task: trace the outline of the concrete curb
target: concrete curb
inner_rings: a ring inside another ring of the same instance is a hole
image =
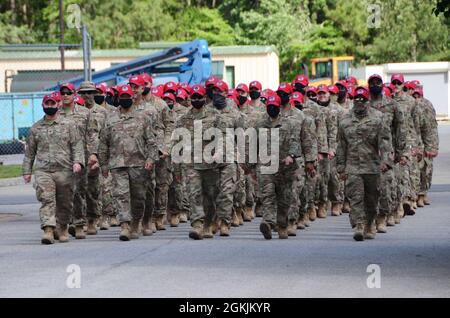
[[[10,178],[0,179],[0,187],[7,187],[21,185],[25,185],[24,181],[22,177],[17,177],[15,178]],[[31,185],[34,180],[34,177],[32,177],[31,183]]]

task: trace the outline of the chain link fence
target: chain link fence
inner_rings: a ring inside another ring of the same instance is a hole
[[[45,92],[38,92],[34,93],[12,93],[0,94],[0,156],[6,155],[21,154],[24,152],[24,144],[29,130],[34,123],[43,117],[44,114],[41,105],[43,96],[45,95]]]

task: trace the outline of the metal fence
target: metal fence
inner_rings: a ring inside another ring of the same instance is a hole
[[[0,155],[19,154],[23,153],[24,149],[24,143],[28,134],[28,131],[35,122],[42,118],[44,114],[41,105],[43,96],[45,95],[45,92],[36,92],[34,93],[20,93],[0,94]]]

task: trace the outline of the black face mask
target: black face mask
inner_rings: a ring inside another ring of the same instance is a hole
[[[114,96],[110,95],[107,95],[105,99],[107,104],[112,105],[114,105]]]
[[[226,107],[226,97],[217,93],[213,94],[213,99],[212,97],[214,107],[215,107],[220,110]]]
[[[304,86],[301,84],[300,83],[296,83],[294,86],[294,91],[296,91],[302,93],[302,95],[305,95],[306,91],[305,86]]]
[[[268,106],[267,107],[267,111],[268,115],[272,118],[276,118],[279,115],[280,111],[280,107],[278,107],[274,105],[270,105]]]
[[[278,93],[278,95],[279,96],[281,100],[281,104],[284,105],[286,105],[289,101],[289,94],[285,93],[286,92],[282,92]]]
[[[119,102],[119,98],[118,97],[114,97],[114,101],[113,106],[116,107],[120,106]]]
[[[58,110],[58,108],[56,107],[52,107],[48,108],[43,108],[44,113],[51,116],[56,114]]]
[[[133,103],[133,100],[131,99],[119,99],[119,105],[123,108],[127,109],[131,107]]]
[[[213,92],[211,87],[206,87],[206,94],[208,97],[208,98],[212,100],[213,98]]]
[[[370,86],[369,89],[371,94],[376,96],[381,95],[383,88],[380,86],[373,85],[375,86]]]
[[[303,110],[303,104],[296,102],[295,103],[295,107],[300,110]]]
[[[321,106],[325,107],[329,106],[331,100],[329,100],[325,102],[317,101],[317,103]]]
[[[96,95],[95,97],[94,95],[94,100],[96,104],[100,105],[103,104],[104,100],[105,102],[105,96],[101,95]]]
[[[173,109],[174,105],[173,103],[167,103],[166,101],[166,103],[171,110]]]
[[[143,92],[142,95],[144,96],[148,95],[151,90],[150,87],[145,87]]]
[[[246,101],[247,103],[247,97],[245,96],[238,96],[239,104],[239,106],[241,106],[245,104]]]
[[[346,90],[339,90],[338,95],[338,101],[343,101],[346,97],[347,93]]]
[[[354,103],[353,110],[356,116],[358,117],[362,117],[367,115],[368,107],[367,101],[356,100]]]
[[[191,100],[191,103],[194,108],[198,109],[202,108],[205,104],[205,100],[203,99],[199,99],[201,100]]]
[[[249,94],[251,99],[254,100],[258,99],[260,97],[261,93],[258,91],[253,91],[255,90],[252,91],[251,90]]]

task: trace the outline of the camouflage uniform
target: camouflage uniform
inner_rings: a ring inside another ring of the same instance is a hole
[[[429,150],[425,149],[423,150],[427,151],[431,151],[438,152],[439,148],[438,126],[436,119],[436,113],[434,108],[432,104],[428,99],[424,98],[419,98],[418,101],[422,109],[427,122],[429,123],[429,128],[434,139],[432,147],[430,144]],[[433,166],[433,158],[429,158],[424,156],[423,161],[423,166],[420,173],[420,182],[419,195],[426,195],[430,187],[432,182]]]
[[[74,176],[74,184],[73,221],[72,223],[76,226],[82,226],[86,224],[86,204],[87,182],[87,174],[84,170],[82,174]],[[73,110],[69,108],[61,108],[59,111],[60,116],[74,121],[79,135],[82,141],[86,156],[87,150],[87,138],[88,134],[87,131],[90,118],[90,113],[87,108],[75,104]],[[86,167],[86,157],[83,162],[83,166]]]
[[[301,111],[294,107],[289,107],[289,108],[281,110],[281,115],[291,119],[296,123],[297,130],[291,133],[297,132],[300,134],[299,139],[301,143],[306,143],[311,148],[309,154],[308,152],[309,159],[313,158],[312,162],[314,163],[317,156],[318,148],[317,144],[316,129],[313,119],[309,116],[307,116]],[[305,182],[305,163],[306,158],[302,155],[295,159],[298,167],[295,173],[297,177],[294,181],[292,187],[293,195],[293,199],[289,208],[288,219],[289,222],[296,223],[300,216],[300,211],[305,212],[305,208],[301,207],[307,204],[305,201],[301,201],[301,195]]]
[[[88,165],[86,170],[88,183],[87,181],[86,206],[86,215],[89,220],[96,220],[101,214],[101,179],[99,169],[92,171]],[[87,148],[87,159],[92,154],[98,154],[99,136],[100,132],[103,128],[107,117],[107,110],[99,105],[95,104],[89,109],[90,113],[90,119],[88,123],[86,144]]]
[[[42,119],[33,125],[29,131],[22,169],[24,174],[31,174],[34,162],[35,163],[34,170],[35,177],[34,186],[37,198],[41,205],[39,212],[41,224],[41,229],[47,226],[56,227],[56,223],[63,225],[67,225],[71,221],[73,205],[73,164],[78,163],[83,166],[85,162],[83,144],[76,128],[73,122],[62,118],[59,115],[55,120],[49,121]]]
[[[158,149],[157,145],[156,136],[153,130],[153,124],[149,118],[134,111],[124,113],[118,113],[108,117],[104,129],[100,132],[99,161],[102,171],[110,171],[112,175],[113,193],[114,199],[118,206],[120,223],[133,221],[140,222],[144,214],[147,185],[149,178],[149,173],[144,168],[146,162],[155,163],[157,159],[157,153]]]
[[[383,113],[383,121],[385,124],[385,129],[389,132],[390,138],[390,144],[393,151],[391,156],[398,159],[403,156],[406,156],[406,137],[407,135],[406,124],[404,120],[405,116],[402,110],[394,100],[381,94],[379,99],[371,98],[370,103],[371,107]],[[380,192],[379,209],[380,215],[385,216],[392,215],[397,211],[399,203],[397,196],[397,180],[394,169],[391,169],[380,175]]]
[[[261,131],[267,128],[267,143],[268,154],[271,147],[271,133],[273,129],[277,129],[279,134],[279,153],[277,157],[279,168],[275,173],[269,174],[264,174],[262,170],[263,166],[271,165],[258,162],[257,169],[260,191],[262,198],[263,221],[271,225],[272,229],[276,224],[281,229],[287,228],[289,210],[294,199],[293,197],[294,193],[293,188],[298,180],[298,176],[297,172],[299,168],[297,158],[304,157],[305,162],[313,162],[318,154],[313,152],[313,137],[307,133],[306,125],[298,126],[299,122],[289,116],[279,115],[276,119],[272,119],[266,114],[259,119],[256,125],[258,132],[258,139],[261,138]],[[282,160],[291,155],[294,159],[294,163],[287,167]],[[301,132],[296,134],[300,130]]]
[[[203,158],[195,158],[196,153],[195,149],[201,149],[201,156],[205,147],[212,141],[201,138],[194,138],[194,128],[201,123],[201,129],[202,137],[206,130],[215,127],[220,127],[221,123],[220,113],[213,109],[207,109],[206,105],[198,112],[192,108],[184,115],[181,116],[176,122],[176,132],[179,132],[182,128],[187,129],[186,134],[173,134],[172,139],[171,154],[175,151],[179,151],[177,144],[185,137],[190,135],[189,146],[181,151],[188,153],[190,162],[183,162],[182,165],[185,172],[186,180],[186,186],[191,210],[190,221],[193,224],[198,221],[204,223],[206,218],[212,220],[215,209],[219,183],[219,172],[217,168],[217,163],[213,162],[211,163],[205,162]]]
[[[391,150],[389,143],[389,132],[384,129],[383,116],[380,112],[370,107],[368,107],[366,116],[358,117],[353,111],[344,116],[339,126],[339,142],[337,154],[337,170],[340,174],[344,173],[348,175],[345,187],[346,194],[351,206],[350,218],[352,223],[356,225],[362,225],[370,227],[373,223],[377,214],[378,207],[380,164],[383,162],[393,166],[389,159],[389,154]]]

